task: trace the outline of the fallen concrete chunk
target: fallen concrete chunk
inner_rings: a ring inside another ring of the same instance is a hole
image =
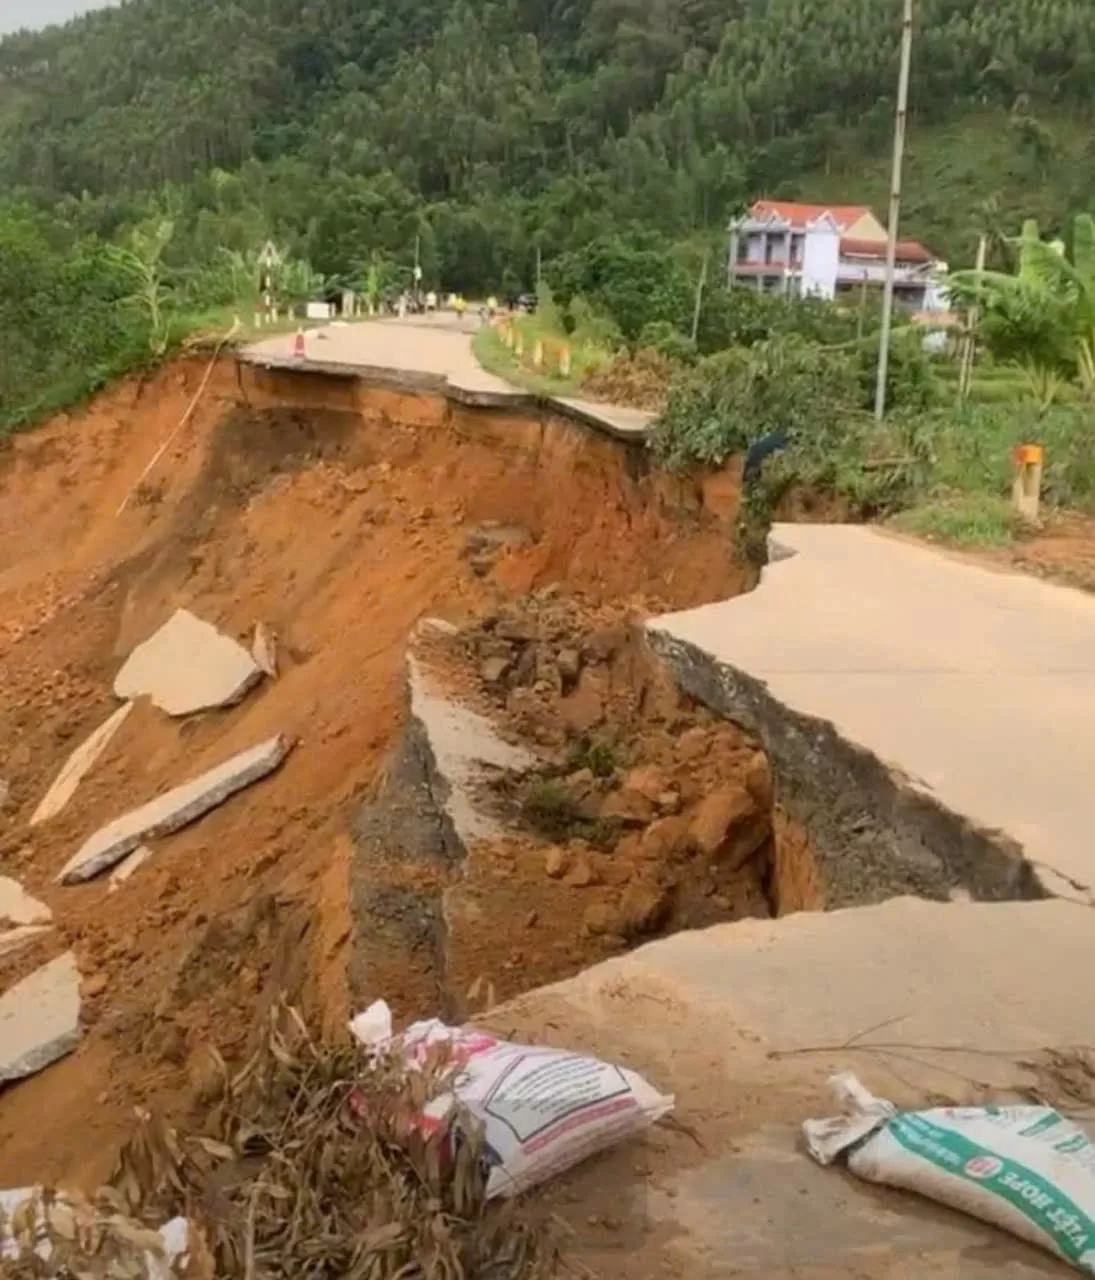
[[[0,958],[12,953],[21,948],[35,938],[49,931],[49,926],[21,926],[16,928],[6,929],[0,927]]]
[[[73,1050],[80,1039],[79,1012],[79,973],[74,954],[69,952],[39,969],[0,997],[0,1083],[14,1081],[36,1073]]]
[[[442,680],[412,652],[406,657],[412,721],[420,728],[435,771],[438,792],[443,798],[443,806],[457,837],[465,846],[472,841],[502,834],[503,828],[497,819],[485,811],[476,794],[484,778],[499,771],[526,772],[537,765],[537,758],[526,750],[502,740],[488,719],[446,694]]]
[[[71,754],[47,793],[40,803],[30,821],[32,827],[44,822],[60,813],[74,794],[81,780],[100,757],[130,713],[134,704],[129,702],[119,708],[80,745]]]
[[[0,877],[0,924],[21,925],[48,924],[52,919],[52,912],[45,904],[28,894],[16,880],[6,877]]]
[[[257,622],[255,628],[251,650],[252,657],[257,665],[265,675],[273,679],[278,676],[277,657],[277,642],[275,633],[268,625],[262,622]]]
[[[152,850],[146,845],[140,845],[115,869],[111,875],[109,883],[109,892],[115,892],[152,854]]]
[[[116,865],[145,840],[172,833],[195,821],[237,792],[272,772],[283,762],[292,745],[284,736],[279,735],[234,757],[211,770],[112,822],[89,838],[58,875],[59,882],[70,884],[85,881]]]
[[[149,639],[135,648],[117,676],[114,686],[115,695],[126,700],[147,694],[156,706],[173,716],[183,716],[207,709],[232,705],[241,700],[262,676],[260,668],[243,647],[185,609],[179,609],[166,624]]]

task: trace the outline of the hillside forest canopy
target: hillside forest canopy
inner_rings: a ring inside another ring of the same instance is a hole
[[[539,264],[552,282],[575,273],[575,255],[671,262],[679,271],[646,317],[677,323],[702,256],[724,254],[726,221],[758,194],[883,205],[900,30],[899,0],[128,0],[65,25],[0,39],[0,373],[0,424],[27,421],[168,346],[198,316],[247,302],[259,246],[273,240],[292,264],[301,294],[338,283],[366,289],[406,279],[416,246],[428,283],[474,296],[532,288]],[[967,264],[986,224],[1013,235],[1027,217],[1054,234],[1095,201],[1095,6],[1081,0],[919,0],[905,228],[956,264]],[[632,296],[623,328],[640,329]]]

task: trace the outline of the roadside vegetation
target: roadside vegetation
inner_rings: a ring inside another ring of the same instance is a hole
[[[1047,446],[1046,499],[1083,508],[1095,503],[1095,469],[1087,426],[1095,390],[1095,236],[1074,210],[1095,207],[1090,50],[1095,44],[1095,8],[1065,0],[922,0],[903,226],[951,261],[962,303],[978,316],[979,355],[969,393],[959,396],[956,354],[927,358],[915,331],[897,333],[885,427],[869,419],[878,328],[874,309],[767,298],[723,287],[726,221],[758,194],[885,205],[897,26],[890,0],[775,2],[729,12],[722,0],[507,0],[484,9],[461,0],[408,0],[375,8],[324,0],[302,7],[287,0],[194,0],[182,9],[153,0],[95,12],[67,26],[0,38],[0,434],[79,401],[115,377],[160,359],[197,331],[248,330],[262,291],[264,249],[277,247],[275,294],[282,311],[348,287],[373,311],[412,284],[417,263],[423,288],[478,299],[538,291],[537,312],[474,339],[482,364],[532,390],[623,399],[660,413],[654,448],[666,467],[712,466],[770,432],[790,432],[792,446],[766,462],[757,519],[797,484],[830,489],[851,513],[880,519],[925,504],[955,513],[963,496],[1006,498],[1014,444],[1037,440]],[[987,271],[961,270],[986,238]],[[133,92],[136,82],[158,87],[148,100]]]
[[[417,260],[426,287],[476,298],[530,292],[542,275],[564,309],[576,293],[619,327],[625,343],[705,356],[748,337],[720,330],[718,289],[727,219],[758,194],[884,204],[897,28],[891,0],[727,7],[723,0],[507,0],[484,7],[464,0],[413,0],[365,7],[340,0],[191,0],[184,6],[153,0],[95,11],[65,26],[0,38],[0,431],[35,419],[166,350],[197,326],[249,321],[260,250],[273,242],[311,288],[353,288],[374,305],[409,284]],[[1074,0],[922,0],[915,65],[905,228],[958,266],[973,261],[985,200],[995,199],[999,225],[1015,230],[1029,216],[1058,231],[1072,209],[1095,207],[1090,51],[1095,43],[1095,10]],[[710,253],[707,304],[693,343],[693,304],[704,253]]]

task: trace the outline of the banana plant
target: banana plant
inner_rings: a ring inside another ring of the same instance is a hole
[[[162,356],[169,342],[171,293],[167,284],[163,255],[174,234],[174,222],[169,219],[162,219],[132,230],[129,246],[113,246],[110,251],[113,260],[132,284],[132,292],[123,299],[123,304],[143,314],[147,323],[149,348],[153,355]]]
[[[977,304],[983,311],[982,327],[988,344],[998,356],[1014,360],[1032,370],[1076,376],[1087,394],[1095,395],[1095,220],[1085,213],[1074,220],[1071,257],[1061,244],[1042,241],[1036,221],[1027,221],[1017,242],[1018,266],[1017,273],[963,271],[954,273],[948,282],[957,301]]]

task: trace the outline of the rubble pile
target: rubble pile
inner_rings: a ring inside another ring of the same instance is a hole
[[[542,763],[534,770],[500,776],[490,784],[515,829],[544,844],[544,875],[566,887],[596,889],[582,915],[583,930],[620,947],[658,933],[772,912],[767,893],[774,859],[773,782],[765,753],[740,730],[684,697],[646,649],[638,619],[625,609],[597,608],[547,591],[514,603],[440,643],[457,661],[450,688],[465,688],[470,704],[488,712],[502,736],[537,750]]]

